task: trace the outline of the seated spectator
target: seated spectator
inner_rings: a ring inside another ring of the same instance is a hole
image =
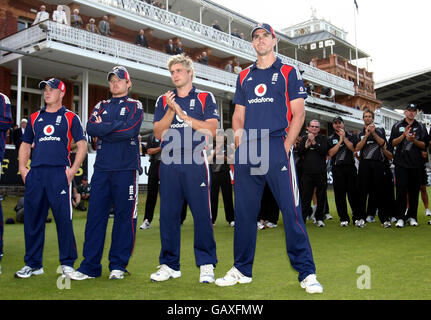
[[[230,72],[232,73],[233,71],[233,61],[231,60],[229,60],[224,69],[225,71]]]
[[[89,183],[88,184],[88,180],[87,176],[84,176],[81,181],[81,183],[78,187],[77,190],[83,200],[87,200],[89,199],[91,187]]]
[[[214,20],[214,21],[212,25],[213,28],[217,30],[222,31],[222,30],[218,23],[218,20]]]
[[[183,42],[179,41],[177,43],[177,47],[176,45],[174,50],[175,54],[182,54],[184,52],[182,47],[182,43]]]
[[[95,25],[95,20],[94,18],[90,18],[89,23],[87,23],[86,28],[87,31],[95,33],[100,34],[100,32],[96,24]]]
[[[46,12],[46,7],[45,5],[41,5],[40,10],[41,11],[37,12],[36,17],[32,24],[33,25],[34,25],[41,22],[49,19],[49,14],[50,13]]]
[[[65,11],[64,12],[63,6],[59,5],[57,6],[57,10],[54,11],[52,16],[52,20],[58,23],[63,24],[68,24]]]
[[[71,16],[71,26],[77,28],[83,28],[83,21],[80,15],[79,14],[79,10],[74,8],[73,13]]]
[[[108,16],[105,15],[101,21],[99,22],[99,26],[98,24],[100,34],[104,35],[105,36],[109,36],[114,34],[110,31],[110,25],[108,20]]]
[[[174,40],[170,39],[169,38],[168,43],[165,48],[166,53],[170,55],[174,55],[175,53],[175,47],[173,43],[173,41]]]
[[[240,33],[240,38],[243,40],[245,40],[245,36],[244,33]]]
[[[139,33],[136,37],[136,45],[141,46],[146,48],[150,48],[149,47],[147,40],[145,36],[145,30],[140,28]]]
[[[209,58],[206,52],[207,51],[203,51],[201,55],[198,58],[198,62],[204,64],[204,65],[208,65],[209,61]]]

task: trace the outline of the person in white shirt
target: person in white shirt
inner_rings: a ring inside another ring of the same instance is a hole
[[[59,5],[57,6],[57,10],[54,11],[52,17],[53,21],[54,21],[61,24],[68,24],[67,21],[66,14],[63,8],[63,6]]]
[[[40,7],[40,11],[38,12],[37,13],[36,17],[32,25],[36,25],[36,24],[49,19],[49,14],[50,13],[46,12],[46,8],[45,5],[43,5]]]

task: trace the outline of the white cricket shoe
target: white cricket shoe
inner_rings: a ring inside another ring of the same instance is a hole
[[[151,223],[147,220],[149,219],[145,219],[140,227],[140,229],[144,229],[142,230],[149,229],[151,227]]]
[[[340,224],[341,227],[347,227],[349,224],[349,222],[347,221],[342,221]]]
[[[235,267],[232,267],[226,274],[223,278],[220,278],[215,281],[215,284],[219,286],[232,286],[238,283],[242,284],[251,283],[253,278],[245,276]]]
[[[263,230],[265,227],[264,223],[261,223],[259,220],[257,223],[257,229],[259,230]]]
[[[316,226],[319,227],[325,227],[325,223],[323,221],[319,220],[315,222]]]
[[[175,279],[181,277],[181,271],[177,271],[172,269],[166,265],[164,264],[159,266],[158,267],[158,271],[154,273],[150,276],[151,281],[158,282],[165,281],[171,278]]]
[[[365,221],[362,219],[358,220],[355,221],[355,226],[359,227],[360,228],[364,228],[365,226]]]
[[[235,221],[232,221],[229,223],[230,227],[234,227],[235,225]]]
[[[305,289],[306,292],[311,294],[318,293],[323,293],[323,286],[318,282],[315,274],[309,274],[300,284],[301,288]]]
[[[121,270],[112,270],[110,273],[109,279],[112,280],[119,280],[124,278],[124,274],[125,272]]]
[[[416,220],[417,219],[411,218],[410,217],[407,221],[407,223],[411,226],[418,226],[418,224]]]
[[[208,264],[206,265],[201,265],[200,268],[200,280],[199,278],[200,283],[213,283],[215,280],[214,271],[214,267],[212,264]]]
[[[83,280],[92,279],[95,277],[92,277],[79,271],[77,271],[70,273],[68,276],[70,279],[79,281]]]
[[[76,271],[75,270],[73,267],[72,267],[65,265],[61,265],[62,273],[63,277],[69,277],[70,279],[70,274]]]
[[[376,221],[374,216],[367,216],[366,218],[366,222],[371,223],[377,222]]]
[[[269,229],[278,227],[278,225],[268,221],[268,222],[265,223],[265,228],[269,228]]]
[[[383,228],[391,228],[392,226],[390,221],[386,221],[382,224]]]
[[[431,213],[430,209],[427,208],[425,212],[425,216],[431,216]]]
[[[399,219],[396,224],[395,226],[398,228],[403,228],[404,226],[404,221],[401,219]]]
[[[15,273],[15,278],[28,278],[34,275],[40,275],[44,273],[43,268],[33,268],[27,265]]]
[[[333,218],[331,214],[330,213],[326,213],[328,214],[325,214],[325,220],[332,220]]]

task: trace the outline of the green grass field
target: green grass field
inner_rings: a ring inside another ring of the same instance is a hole
[[[103,260],[103,274],[100,278],[79,282],[72,281],[69,289],[60,290],[57,285],[58,249],[55,222],[47,224],[44,254],[44,274],[26,279],[14,279],[14,273],[24,265],[23,259],[25,246],[22,224],[5,225],[4,244],[5,253],[2,263],[2,273],[0,277],[0,300],[42,299],[57,300],[81,299],[90,300],[240,300],[332,300],[431,299],[431,226],[426,224],[429,219],[424,216],[423,206],[420,201],[418,216],[419,227],[382,229],[379,222],[368,224],[363,230],[354,227],[340,228],[333,199],[333,192],[328,192],[330,207],[334,220],[327,221],[325,228],[317,228],[308,221],[307,226],[316,264],[318,278],[324,287],[323,295],[308,295],[299,286],[296,272],[291,267],[285,250],[284,231],[281,217],[278,228],[259,231],[252,283],[225,288],[199,283],[199,270],[195,265],[193,249],[193,221],[190,211],[182,228],[181,261],[182,278],[160,283],[152,283],[149,278],[158,265],[160,245],[158,222],[158,206],[151,230],[140,230],[138,226],[142,223],[145,194],[140,194],[138,225],[135,248],[128,269],[132,275],[121,281],[108,280],[108,257],[112,219],[109,223]],[[233,230],[224,219],[224,212],[221,206],[218,215],[218,220],[214,229],[219,263],[215,271],[216,277],[221,277],[233,265]],[[82,254],[86,214],[78,211],[74,217],[74,226],[79,255],[75,268],[82,260]],[[5,218],[15,217],[14,206],[18,198],[8,196],[2,204]],[[361,265],[369,268],[369,282],[360,281],[364,275]],[[358,283],[370,285],[368,289],[358,289]]]

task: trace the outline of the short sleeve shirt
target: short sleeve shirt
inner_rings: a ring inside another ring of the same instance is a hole
[[[283,64],[278,57],[273,65],[266,69],[260,69],[254,64],[240,73],[237,80],[236,90],[233,103],[246,107],[244,129],[246,132],[252,129],[268,129],[270,136],[285,136],[289,130],[290,122],[292,118],[291,101],[300,98],[306,99],[307,95],[306,90],[300,72],[293,66]]]
[[[72,139],[76,142],[82,140],[86,140],[80,119],[76,114],[68,110],[64,106],[54,113],[47,112],[45,107],[30,116],[26,129],[22,138],[22,141],[30,144],[34,144],[33,149],[31,167],[46,166],[71,166],[70,154]]]

